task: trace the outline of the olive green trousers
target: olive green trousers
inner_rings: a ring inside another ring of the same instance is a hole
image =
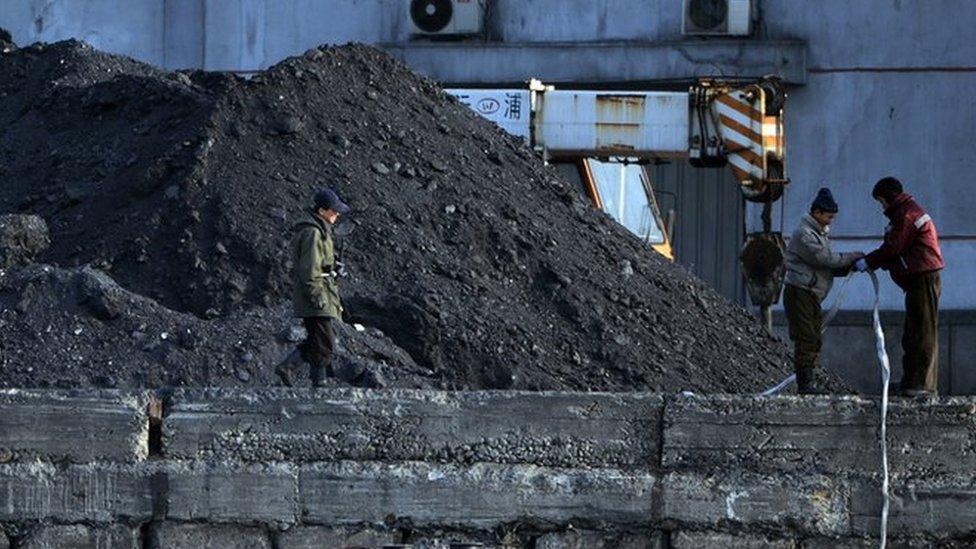
[[[936,392],[938,388],[938,358],[939,348],[938,325],[938,304],[941,293],[941,279],[939,271],[910,276],[902,285],[905,292],[905,317],[902,344],[904,350],[902,388]]]
[[[821,302],[812,291],[789,284],[784,288],[783,303],[789,329],[789,336],[794,346],[794,368],[799,377],[801,371],[813,369],[819,367],[819,359],[822,343],[821,331],[822,319]]]

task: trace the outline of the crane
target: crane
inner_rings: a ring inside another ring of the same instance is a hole
[[[464,104],[542,152],[545,159],[588,196],[594,206],[607,213],[667,258],[673,259],[673,212],[662,216],[655,198],[652,184],[641,164],[685,157],[693,167],[729,167],[745,200],[763,204],[763,230],[747,235],[740,257],[751,303],[761,309],[763,323],[771,328],[771,306],[777,302],[782,288],[784,247],[782,234],[771,230],[771,205],[782,196],[787,181],[785,159],[784,109],[787,96],[778,78],[766,77],[748,83],[709,79],[698,80],[685,91],[605,91],[560,89],[532,79],[525,88],[501,89],[451,89],[445,90]]]

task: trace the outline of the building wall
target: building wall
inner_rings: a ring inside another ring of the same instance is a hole
[[[39,41],[50,42],[73,38],[85,41],[98,49],[127,55],[161,66],[164,61],[164,26],[165,16],[164,3],[157,0],[127,0],[124,4],[116,1],[94,0],[84,2],[63,0],[3,0],[0,4],[0,26],[10,31],[16,43],[27,44]]]
[[[878,242],[886,221],[869,193],[877,179],[891,174],[899,178],[933,217],[940,232],[948,266],[943,274],[943,307],[950,309],[976,309],[976,294],[968,290],[976,283],[976,225],[970,213],[976,208],[976,196],[969,187],[976,168],[976,152],[969,135],[976,119],[976,97],[964,91],[976,85],[976,42],[966,39],[970,22],[976,20],[976,3],[945,0],[918,2],[895,0],[800,2],[788,0],[768,0],[764,3],[768,35],[804,37],[808,45],[806,84],[791,89],[787,118],[789,172],[793,181],[785,205],[787,231],[797,222],[820,186],[830,186],[842,210],[832,233],[842,249],[870,251]],[[849,297],[845,308],[868,309],[874,297],[865,279]],[[901,309],[902,293],[886,279],[882,288],[882,308]],[[752,208],[751,224],[758,225],[758,209]]]

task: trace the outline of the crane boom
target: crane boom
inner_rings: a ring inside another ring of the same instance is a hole
[[[743,86],[703,79],[686,92],[561,90],[532,79],[527,89],[480,90],[474,89],[446,90],[480,114],[494,121],[511,133],[518,135],[550,157],[621,157],[638,161],[685,157],[695,167],[712,167],[728,165],[747,199],[759,202],[776,201],[786,183],[783,114],[785,95],[776,79],[768,78]]]

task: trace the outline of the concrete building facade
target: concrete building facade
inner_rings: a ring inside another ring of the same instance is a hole
[[[788,170],[792,182],[773,222],[789,233],[820,186],[830,186],[842,209],[832,235],[839,249],[869,251],[878,243],[886,222],[869,192],[876,179],[890,174],[899,177],[936,220],[948,265],[943,276],[943,358],[952,392],[976,391],[976,378],[969,371],[974,361],[976,286],[976,194],[970,190],[976,159],[971,133],[976,121],[976,43],[968,38],[976,15],[976,3],[951,0],[819,0],[754,0],[754,32],[746,38],[683,37],[681,0],[489,0],[483,36],[458,42],[417,41],[411,37],[406,0],[37,0],[6,0],[0,9],[0,22],[20,44],[77,37],[107,51],[129,55],[163,67],[254,72],[319,44],[355,41],[379,45],[420,71],[448,85],[489,87],[517,84],[533,77],[561,85],[674,90],[702,76],[756,77],[776,72],[790,85],[787,109]],[[700,215],[693,223],[714,232],[757,230],[760,209],[732,198],[726,207],[701,209],[688,204],[679,205],[679,215]],[[864,363],[873,363],[867,324],[874,297],[866,276],[852,280],[845,302],[845,327],[851,339],[865,342]],[[885,277],[880,303],[892,328],[899,325],[902,293]],[[850,352],[835,347],[827,349],[827,363],[850,362]],[[877,385],[873,370],[852,376],[860,387]],[[741,298],[743,292],[733,286],[727,295]]]

